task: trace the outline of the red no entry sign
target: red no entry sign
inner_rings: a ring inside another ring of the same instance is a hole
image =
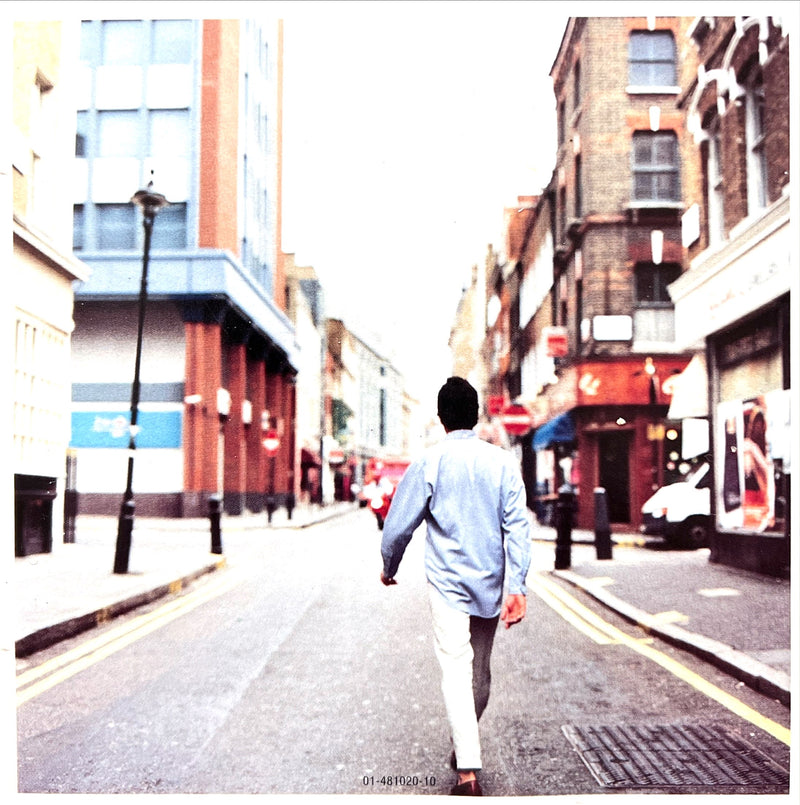
[[[532,428],[532,418],[528,410],[523,405],[517,404],[509,404],[503,411],[501,415],[501,422],[507,433],[514,436],[524,435]]]
[[[266,433],[262,443],[267,453],[267,455],[271,457],[276,455],[280,446],[280,439],[278,433],[274,429],[270,429]]]

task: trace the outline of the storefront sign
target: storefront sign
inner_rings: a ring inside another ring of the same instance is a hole
[[[675,330],[686,344],[691,344],[729,326],[744,317],[789,292],[791,283],[790,256],[792,247],[789,223],[789,196],[777,203],[762,217],[741,231],[718,251],[702,254],[689,270],[670,286],[670,292],[675,302]]]
[[[543,327],[543,335],[545,342],[546,357],[565,357],[568,353],[568,333],[566,327],[556,326]]]
[[[633,321],[631,316],[627,315],[601,315],[593,317],[592,324],[592,336],[597,341],[631,341],[633,334]]]
[[[578,392],[574,405],[587,405],[624,404],[645,405],[651,403],[650,394],[651,375],[647,372],[644,360],[636,358],[606,362],[586,362],[576,367],[578,372],[576,382]],[[683,370],[688,362],[681,358],[664,358],[656,361],[654,365],[655,373],[652,377],[657,384],[662,398],[658,401],[666,404],[669,400],[667,395],[672,391],[672,385],[664,381]]]

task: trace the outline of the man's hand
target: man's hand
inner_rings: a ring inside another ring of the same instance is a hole
[[[506,596],[501,612],[501,617],[507,629],[519,622],[525,617],[527,606],[526,596],[521,594],[510,594]]]
[[[394,578],[387,578],[382,570],[380,575],[380,579],[383,585],[387,586],[396,585],[397,583]]]

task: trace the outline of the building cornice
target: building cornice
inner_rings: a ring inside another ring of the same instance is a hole
[[[759,217],[742,221],[733,231],[732,236],[717,249],[707,249],[692,260],[689,271],[684,272],[670,287],[670,294],[675,302],[701,287],[711,277],[719,273],[760,242],[789,222],[790,210],[790,197],[788,191],[784,196],[772,205]]]
[[[26,223],[19,215],[13,214],[13,234],[15,242],[21,244],[21,247],[33,252],[44,262],[70,280],[86,281],[90,277],[91,269],[86,264],[79,260],[72,253],[67,253],[60,249],[45,235],[37,231]]]

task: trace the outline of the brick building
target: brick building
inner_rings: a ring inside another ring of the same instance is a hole
[[[558,134],[555,170],[541,202],[543,231],[530,242],[520,282],[547,286],[546,268],[538,267],[539,279],[524,279],[545,236],[552,238],[553,265],[550,291],[518,319],[530,375],[536,382],[520,382],[521,396],[530,399],[538,420],[532,441],[537,488],[552,495],[564,481],[572,484],[578,499],[577,525],[586,529],[594,526],[594,489],[606,489],[610,519],[618,528],[637,528],[641,521],[641,506],[657,487],[678,477],[680,424],[666,421],[674,377],[684,369],[691,355],[675,338],[674,309],[666,287],[684,272],[680,217],[684,210],[683,189],[696,160],[681,112],[676,106],[683,74],[695,70],[692,51],[684,45],[691,19],[675,17],[598,17],[569,19],[551,71],[556,101]]]
[[[685,33],[685,41],[698,54],[699,68],[685,79],[679,105],[687,119],[702,170],[687,188],[682,228],[690,269],[668,288],[675,303],[677,331],[685,345],[697,349],[708,371],[708,391],[705,411],[710,427],[713,462],[712,526],[712,561],[780,575],[788,573],[790,550],[791,459],[790,298],[792,274],[797,275],[796,241],[790,235],[789,82],[789,33],[779,17],[703,17],[698,17]]]

